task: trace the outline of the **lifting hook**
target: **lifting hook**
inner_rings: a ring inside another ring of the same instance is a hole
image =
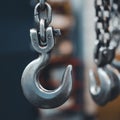
[[[98,71],[99,85],[97,84],[97,80],[93,71],[91,70],[89,74],[90,78],[90,82],[89,89],[91,95],[93,99],[96,103],[96,104],[100,105],[104,105],[116,98],[119,94],[120,90],[120,85],[119,87],[120,81],[120,75],[118,71],[114,68],[111,66],[109,65],[104,68],[98,68],[97,73]]]
[[[52,27],[48,27],[46,30],[46,41],[47,45],[43,47],[40,46],[39,43],[37,32],[37,30],[33,29],[30,30],[30,33],[32,45],[35,50],[40,53],[39,57],[30,63],[28,65],[25,69],[22,75],[21,82],[22,87],[23,91],[23,92],[25,96],[31,104],[32,103],[34,106],[45,109],[53,108],[57,107],[61,105],[69,98],[72,88],[72,74],[71,76],[72,66],[70,65],[68,65],[65,71],[63,76],[61,85],[56,89],[54,90],[47,90],[44,88],[42,86],[39,81],[39,79],[40,71],[47,65],[50,58],[50,50],[53,48],[54,44],[54,33],[53,35],[54,29],[53,31]],[[58,29],[57,32],[59,33]]]

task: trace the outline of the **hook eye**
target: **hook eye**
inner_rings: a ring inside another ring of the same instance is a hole
[[[70,65],[68,65],[66,69],[62,78],[62,82],[60,86],[57,89],[53,90],[47,90],[44,88],[42,86],[39,81],[39,77],[38,76],[40,75],[40,71],[45,67],[48,62],[49,58],[49,54],[43,54],[39,56],[39,58],[33,61],[26,67],[24,71],[21,79],[21,83],[23,91],[23,92],[25,96],[28,100],[31,103],[35,106],[41,108],[47,109],[49,108],[53,108],[57,107],[61,105],[69,98],[72,88],[72,74],[71,76],[72,66]]]
[[[46,30],[46,44],[48,45],[44,46],[41,46],[39,45],[38,34],[36,29],[31,29],[30,32],[31,42],[34,49],[39,53],[44,53],[42,54],[47,53],[50,51],[51,51],[54,46],[55,42],[54,38],[53,34],[54,36],[52,27],[48,27]]]

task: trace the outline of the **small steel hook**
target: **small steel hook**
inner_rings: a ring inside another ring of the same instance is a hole
[[[49,60],[50,56],[50,51],[54,45],[53,29],[50,27],[48,27],[46,31],[46,36],[47,46],[45,47],[41,47],[38,42],[38,41],[37,31],[34,29],[30,30],[31,34],[30,33],[32,44],[34,48],[37,52],[41,53],[38,58],[31,62],[25,69],[22,75],[21,82],[22,87],[23,91],[23,92],[25,96],[28,100],[31,103],[35,106],[37,107],[46,109],[53,108],[57,107],[61,105],[69,98],[72,88],[72,74],[71,76],[72,66],[70,65],[68,65],[65,71],[63,76],[61,85],[56,89],[54,90],[47,90],[42,87],[39,81],[39,78],[40,72],[47,64]]]
[[[22,87],[24,94],[29,101],[35,106],[41,108],[53,108],[57,107],[61,105],[68,99],[71,92],[72,86],[72,78],[71,74],[72,66],[70,65],[67,67],[64,73],[61,86],[59,87],[55,90],[47,90],[42,87],[39,81],[38,76],[39,74],[40,76],[40,70],[42,70],[46,65],[48,61],[49,57],[49,55],[47,54],[43,54],[39,56],[39,58],[30,63],[26,68],[23,73],[22,78],[22,82],[21,80]]]
[[[92,72],[94,71],[90,71],[89,75],[90,77],[90,85],[89,87],[90,93],[94,101],[99,105],[104,105],[108,103],[110,101],[116,98],[119,94],[120,90],[119,86],[120,82],[120,76],[117,70],[111,66],[109,65],[104,68],[98,68],[98,71],[97,69],[99,79],[100,85],[97,84],[97,81],[94,73]]]
[[[99,68],[97,72],[98,72],[99,82],[100,80],[100,85],[97,84],[97,82],[94,72],[92,70],[89,72],[90,80],[90,87],[89,85],[90,89],[89,87],[90,93],[93,99],[96,103],[100,105],[104,105],[108,102],[108,98],[110,94],[111,86],[110,78],[108,76],[105,71],[101,68]]]

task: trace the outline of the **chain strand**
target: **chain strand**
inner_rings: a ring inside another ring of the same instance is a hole
[[[39,41],[40,45],[45,46],[46,44],[46,36],[45,32],[46,34],[45,30],[49,25],[51,23],[52,17],[52,9],[50,5],[46,2],[48,0],[39,0],[39,1],[35,7],[34,12],[34,18],[35,22],[37,25],[38,37],[40,38]]]
[[[95,0],[96,17],[96,27],[95,25],[96,33],[96,38],[99,42],[100,41],[106,45],[108,45],[110,41],[110,33],[109,29],[110,17],[110,0]]]

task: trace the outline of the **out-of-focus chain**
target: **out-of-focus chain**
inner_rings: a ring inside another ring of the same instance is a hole
[[[112,3],[111,16],[111,23],[110,24],[111,28],[111,32],[112,40],[113,40],[118,44],[116,45],[120,45],[118,43],[120,40],[120,0],[113,0]]]
[[[110,33],[109,29],[110,19],[110,10],[111,12],[110,4],[110,0],[95,0],[96,17],[96,24],[95,28],[96,30],[96,34],[97,40],[101,41],[103,44],[109,44],[110,40]]]
[[[115,54],[118,44],[118,43],[120,40],[120,0],[95,0],[96,16],[97,20],[96,21],[96,34],[97,38],[95,46],[94,54],[94,58],[97,65],[97,74],[98,72],[97,78],[92,70],[91,72],[90,70],[90,93],[93,99],[96,103],[100,105],[104,105],[113,100],[120,94],[119,89],[120,91],[119,81],[120,83],[120,76],[119,78],[120,72],[116,70],[118,69],[120,65],[115,61]],[[114,58],[114,62],[113,60]],[[99,83],[98,81],[99,79]]]
[[[115,48],[116,48],[115,44],[111,43],[111,33],[110,26],[111,16],[112,6],[111,8],[112,1],[110,0],[95,0],[95,4],[96,16],[95,31],[96,29],[96,37],[97,41],[96,39],[95,44],[94,56],[95,62],[99,68],[100,67],[105,66],[107,64],[111,63],[114,58],[115,54]]]

